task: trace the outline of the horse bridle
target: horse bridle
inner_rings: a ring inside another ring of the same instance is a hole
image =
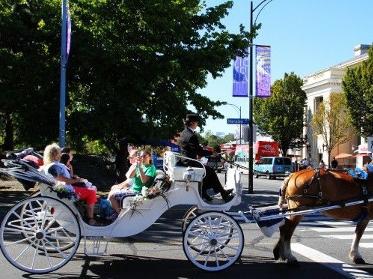
[[[305,184],[303,191],[303,195],[299,195],[287,196],[286,199],[289,200],[303,199],[304,198],[313,199],[317,200],[321,204],[331,204],[331,202],[323,199],[322,188],[320,181],[321,176],[320,175],[320,169],[318,168],[319,169],[314,169],[314,174],[308,184]],[[369,193],[367,185],[365,180],[362,180],[357,183],[360,186],[362,199],[364,200],[364,205],[368,204]],[[315,182],[316,182],[318,194],[316,195],[312,194],[308,194],[308,192],[315,180]],[[342,202],[336,202],[332,204],[340,204],[344,202]]]
[[[285,197],[287,200],[291,200],[302,199],[306,198],[307,199],[314,199],[318,201],[321,203],[324,201],[322,196],[322,187],[320,181],[320,169],[316,168],[318,169],[314,169],[314,173],[309,183],[308,183],[304,185],[303,194],[294,195]],[[309,191],[314,183],[315,181],[317,188],[317,194],[309,194]]]

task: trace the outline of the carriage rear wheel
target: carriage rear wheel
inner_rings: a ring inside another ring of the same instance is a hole
[[[26,272],[33,273],[47,273],[58,269],[65,265],[74,256],[79,244],[81,234],[79,224],[74,214],[69,207],[59,200],[47,197],[34,197],[25,200],[14,206],[6,215],[1,225],[0,232],[0,248],[7,260],[16,267]]]
[[[220,212],[207,212],[195,217],[188,225],[185,231],[183,239],[183,247],[186,257],[196,266],[201,269],[208,271],[217,271],[225,269],[229,267],[235,263],[242,253],[244,242],[244,236],[241,228],[235,220],[227,214]]]
[[[23,205],[20,216],[23,223],[23,235],[32,246],[40,250],[41,250],[45,249],[41,246],[38,246],[34,241],[30,240],[30,233],[27,229],[27,227],[29,227],[27,223],[32,224],[34,223],[33,214],[34,216],[34,208],[30,210],[28,203],[27,203]],[[69,241],[69,239],[65,240],[65,242],[62,238],[59,242],[59,245],[60,251],[64,251],[74,246],[73,242]],[[51,247],[46,247],[47,252],[52,253],[58,253],[58,252],[55,248]],[[52,228],[58,228],[59,224],[55,221],[51,227]],[[44,215],[46,213],[48,217],[48,210],[43,210],[40,214]],[[54,237],[58,237],[58,231],[54,231],[53,234]],[[40,218],[36,220],[41,226],[42,221]],[[43,205],[38,201],[37,202],[40,208]]]

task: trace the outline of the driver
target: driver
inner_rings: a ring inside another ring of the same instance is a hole
[[[184,121],[185,127],[183,131],[180,134],[178,141],[183,156],[188,157],[192,159],[198,159],[205,155],[206,155],[206,151],[200,146],[198,138],[195,132],[196,128],[198,127],[199,119],[198,115],[194,114],[187,114]],[[207,189],[212,188],[215,192],[219,192],[225,202],[230,201],[233,197],[232,193],[231,193],[233,189],[225,190],[221,184],[215,172],[211,167],[205,166],[206,171],[206,175],[203,180],[202,189],[202,197],[207,201],[211,201],[212,199],[207,193]],[[185,159],[178,163],[184,166],[198,167],[201,168],[201,164],[191,160]]]

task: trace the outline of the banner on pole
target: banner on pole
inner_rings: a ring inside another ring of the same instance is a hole
[[[265,97],[270,97],[271,93],[270,89],[271,85],[271,62],[270,58],[271,52],[270,46],[256,46],[256,96],[258,97],[267,98]]]
[[[66,41],[66,62],[68,59],[70,51],[71,37],[71,19],[69,9],[69,7],[67,7],[67,24]]]
[[[238,57],[234,60],[233,75],[233,97],[248,97],[248,58],[246,57]]]

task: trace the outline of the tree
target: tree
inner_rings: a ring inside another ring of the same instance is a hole
[[[213,7],[206,7],[206,3],[199,0],[164,1],[160,0],[124,0],[101,1],[78,0],[69,2],[72,21],[72,42],[68,72],[67,138],[70,145],[82,148],[83,138],[90,141],[97,140],[113,150],[117,149],[118,140],[126,136],[131,141],[152,138],[168,138],[182,127],[182,120],[190,109],[202,116],[201,126],[207,117],[220,118],[224,117],[214,108],[222,103],[196,93],[198,89],[206,86],[207,75],[219,78],[234,56],[245,54],[252,36],[241,27],[238,34],[229,33],[221,22],[233,4],[232,0]],[[17,143],[37,143],[42,146],[57,138],[58,132],[60,0],[0,0],[0,92],[0,117],[9,120],[7,139],[15,139]]]
[[[342,81],[343,89],[347,99],[347,105],[351,118],[352,124],[358,132],[365,137],[373,135],[373,59],[373,47],[371,47],[368,53],[369,59],[363,62],[355,68],[348,68],[347,72]]]
[[[326,149],[328,153],[328,163],[330,168],[330,156],[333,149],[337,146],[346,142],[350,140],[352,136],[351,125],[351,119],[347,109],[346,98],[344,94],[338,93],[331,93],[328,101],[321,103],[313,115],[311,124],[312,126],[313,132],[316,136],[321,135],[323,139]]]
[[[3,149],[13,149],[14,144],[30,144],[36,147],[42,147],[48,141],[56,137],[58,129],[58,101],[59,75],[58,68],[59,46],[59,1],[54,0],[46,1],[26,1],[0,0],[0,114],[0,118],[4,125],[1,130],[4,137]]]
[[[167,1],[156,0],[152,1],[119,0],[94,2],[86,0],[77,0],[71,5],[73,19],[79,27],[74,36],[70,66],[70,78],[71,102],[69,114],[70,121],[75,127],[69,126],[70,135],[78,142],[83,133],[93,139],[102,139],[107,146],[112,147],[118,138],[127,137],[131,142],[145,138],[168,138],[182,127],[182,121],[189,108],[200,115],[202,127],[207,117],[219,118],[224,117],[214,108],[222,103],[196,93],[198,89],[205,86],[207,75],[219,77],[235,55],[244,53],[248,44],[249,34],[242,29],[239,34],[229,34],[221,22],[234,2],[230,1],[214,7],[207,8],[197,0]]]
[[[306,93],[300,88],[303,84],[302,79],[293,73],[289,74],[285,73],[284,78],[280,80],[276,80],[271,88],[272,93],[271,97],[264,99],[260,99],[256,98],[254,101],[254,109],[253,113],[255,121],[259,129],[265,134],[271,135],[273,139],[279,143],[283,154],[285,155],[292,142],[299,138],[302,132],[303,124],[303,116],[306,97]]]

